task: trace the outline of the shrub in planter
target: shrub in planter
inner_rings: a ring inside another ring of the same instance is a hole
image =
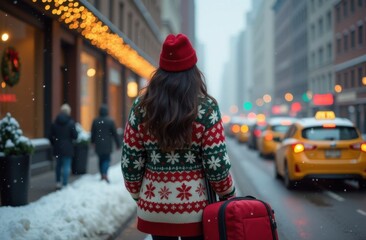
[[[76,123],[76,129],[78,133],[78,137],[75,141],[75,151],[73,160],[72,165],[72,173],[75,174],[84,174],[87,172],[88,158],[89,147],[90,139],[90,134],[85,131],[79,123]]]
[[[27,137],[23,136],[23,133],[16,119],[12,117],[9,112],[4,118],[0,120],[0,174],[1,204],[4,205],[16,206],[28,204],[28,196],[30,172],[31,154],[34,148],[31,142]]]

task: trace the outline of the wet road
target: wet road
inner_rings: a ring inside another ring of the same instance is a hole
[[[313,182],[302,184],[294,190],[290,191],[285,188],[283,182],[274,178],[273,160],[260,158],[256,151],[248,149],[246,145],[237,143],[234,139],[227,138],[227,146],[232,165],[232,171],[238,193],[239,196],[251,195],[268,202],[275,211],[278,228],[279,238],[282,240],[291,240],[298,239],[325,240],[333,239],[342,240],[366,240],[366,190],[359,191],[356,183],[351,181],[343,182],[333,182],[329,181]],[[135,229],[136,219],[133,219],[129,225],[116,240],[143,240],[152,239],[147,235],[141,233]]]

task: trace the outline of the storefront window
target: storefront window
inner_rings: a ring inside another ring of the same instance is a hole
[[[43,137],[43,114],[44,110],[43,105],[44,98],[43,96],[44,92],[43,65],[43,33],[35,27],[26,23],[3,11],[0,11],[0,62],[5,53],[6,54],[5,68],[3,64],[0,65],[1,80],[0,97],[0,117],[2,118],[8,112],[17,119],[25,135],[30,138],[36,138]],[[18,73],[20,78],[14,77],[14,73]],[[14,63],[19,65],[17,68],[13,68]]]
[[[90,131],[92,122],[95,117],[99,115],[98,111],[98,107],[100,102],[101,97],[102,87],[101,81],[98,81],[98,77],[100,74],[98,71],[98,63],[97,59],[93,56],[85,52],[82,52],[81,57],[81,91],[80,95],[81,99],[81,111],[80,122],[82,126],[85,130]]]
[[[122,118],[121,114],[122,106],[122,95],[121,76],[120,71],[116,68],[113,67],[109,69],[109,100],[109,109],[110,115],[115,121],[117,129],[122,127]]]

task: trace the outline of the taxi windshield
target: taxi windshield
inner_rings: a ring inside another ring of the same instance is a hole
[[[276,132],[285,133],[286,133],[290,126],[291,125],[276,125],[272,126],[272,131]]]
[[[302,137],[306,139],[313,140],[347,140],[356,139],[359,137],[358,133],[354,127],[346,127],[338,126],[340,127],[331,128],[317,127],[313,127],[307,128],[302,131]]]

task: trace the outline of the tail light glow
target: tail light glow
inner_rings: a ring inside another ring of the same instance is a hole
[[[254,132],[254,134],[257,138],[258,137],[261,135],[261,130],[256,129]]]
[[[317,146],[315,145],[304,143],[295,143],[297,144],[293,144],[292,146],[294,153],[300,153],[307,150],[313,150],[317,148]]]
[[[359,150],[363,152],[366,152],[366,142],[362,142],[364,143],[358,143],[350,145],[350,148],[355,150]]]
[[[326,124],[323,124],[323,128],[335,128],[336,126],[336,124],[330,123]]]
[[[272,141],[273,139],[273,135],[270,133],[269,133],[265,135],[264,139],[267,141]]]
[[[241,128],[241,132],[244,133],[248,132],[249,129],[247,125],[242,125]]]
[[[238,124],[234,124],[231,128],[232,132],[234,133],[238,133],[240,130],[240,126]]]

